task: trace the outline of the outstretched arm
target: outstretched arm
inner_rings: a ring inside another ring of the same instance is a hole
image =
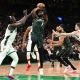
[[[56,33],[53,29],[53,33],[59,36],[69,36],[76,35],[77,31],[74,31],[70,33]]]
[[[78,32],[74,31],[70,33],[60,33],[59,36],[69,36],[76,35],[76,33]]]
[[[39,7],[33,9],[32,17],[35,19],[37,16],[36,11],[40,9]]]
[[[16,28],[17,27],[19,27],[23,25],[24,23],[25,25],[26,20],[32,15],[33,9],[31,13],[27,15],[26,13],[23,18],[16,22],[17,23],[10,24],[9,29],[12,30]]]

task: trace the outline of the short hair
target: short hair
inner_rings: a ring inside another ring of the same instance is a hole
[[[78,23],[75,24],[80,28],[80,22]]]
[[[63,28],[64,30],[65,28],[64,24],[60,24],[59,26]]]
[[[8,16],[7,19],[8,24],[11,24],[12,22],[12,17],[14,16]]]

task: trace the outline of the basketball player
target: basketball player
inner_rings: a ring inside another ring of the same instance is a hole
[[[56,56],[62,48],[62,46],[55,46],[53,50],[52,49],[53,54],[52,63],[52,67],[54,67],[54,61]],[[52,34],[52,41],[59,41],[59,36],[58,36],[53,33]],[[59,33],[59,26],[57,26],[56,29],[56,33]],[[60,62],[60,67],[62,67],[62,64]]]
[[[57,54],[56,59],[60,62],[65,66],[66,66],[66,70],[65,68],[64,73],[67,73],[68,72],[70,67],[72,68],[74,72],[77,72],[77,70],[71,63],[68,59],[69,53],[70,55],[71,48],[71,44],[69,38],[70,37],[64,36],[60,36],[60,37],[59,41],[53,41],[53,44],[51,45],[55,46],[59,46],[63,45],[64,48],[61,50],[59,50],[61,51]],[[59,26],[60,30],[61,33],[65,33],[64,29],[64,25],[62,24]]]
[[[16,78],[13,76],[12,75],[15,68],[18,62],[18,58],[17,54],[15,50],[12,46],[12,44],[16,36],[17,32],[17,28],[23,25],[27,19],[31,16],[33,11],[29,14],[27,16],[27,10],[24,10],[23,13],[24,13],[24,17],[18,21],[17,22],[14,16],[9,16],[8,20],[9,18],[9,23],[8,21],[9,24],[6,30],[4,39],[1,41],[1,46],[0,59],[0,66],[3,60],[6,56],[10,56],[13,60],[11,64],[10,72],[9,73],[7,77],[7,78],[14,79]]]
[[[31,67],[32,66],[30,62],[30,52],[34,60],[35,59],[37,55],[38,67],[38,72],[40,68],[40,63],[38,50],[37,45],[35,45],[34,50],[36,52],[36,56],[33,52],[31,53],[30,49],[31,51],[31,42],[32,44],[31,38],[31,34],[33,27],[33,22],[31,27],[30,25],[26,30],[23,37],[23,40],[22,45],[24,49],[25,43],[24,45],[26,38],[26,36],[28,36],[28,40],[27,49],[27,57],[28,65],[26,69],[28,71]]]
[[[63,35],[61,36],[72,36],[76,38],[76,39],[80,41],[80,23],[76,23],[75,27],[75,31],[74,31],[70,33],[64,33],[58,34],[59,36]]]
[[[31,36],[32,42],[31,51],[32,53],[35,45],[36,44],[37,44],[40,57],[40,75],[43,75],[43,34],[44,28],[47,22],[48,22],[48,18],[47,13],[45,9],[43,10],[36,9],[35,11],[37,12],[34,12],[33,16],[32,14],[33,18],[33,24],[34,22],[33,26],[33,30]]]

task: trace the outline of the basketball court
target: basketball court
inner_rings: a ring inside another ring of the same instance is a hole
[[[51,63],[49,62],[45,62],[44,65],[44,75],[42,76],[40,76],[38,71],[37,70],[37,63],[32,64],[32,66],[30,70],[31,71],[26,71],[26,68],[27,64],[18,64],[14,72],[14,76],[15,76],[17,80],[80,80],[80,62],[78,61],[73,61],[72,63],[74,64],[79,71],[79,74],[73,73],[75,74],[71,74],[69,73],[65,74],[63,73],[65,68],[63,65],[61,69],[59,66],[59,62],[55,62],[55,67],[53,68],[51,68]],[[10,65],[3,65],[1,66],[0,67],[0,80],[8,80],[6,77],[7,73],[8,74],[10,67]]]

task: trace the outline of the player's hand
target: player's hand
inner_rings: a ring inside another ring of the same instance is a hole
[[[50,39],[47,39],[48,44],[49,43],[50,43],[54,42]]]
[[[56,34],[55,30],[52,30],[53,33]]]
[[[27,14],[27,9],[25,10],[23,10],[23,15],[26,16]]]

